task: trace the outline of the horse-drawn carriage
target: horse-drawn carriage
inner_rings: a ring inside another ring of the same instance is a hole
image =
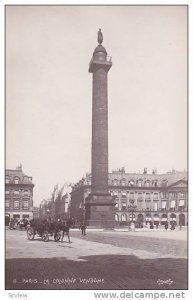
[[[43,220],[36,219],[38,220],[31,220],[29,226],[28,224],[27,233],[27,237],[29,240],[33,240],[36,234],[37,235],[40,237],[41,237],[42,241],[47,242],[49,241],[49,237],[51,237],[53,236],[55,241],[57,242],[60,240],[61,236],[61,232],[60,223],[56,222],[49,222],[46,220],[41,221]]]

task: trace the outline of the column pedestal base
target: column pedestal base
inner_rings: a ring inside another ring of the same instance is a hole
[[[110,194],[92,194],[87,197],[85,202],[86,214],[86,221],[88,226],[93,226],[106,229],[113,229],[115,224],[115,210],[114,208],[116,203],[115,202]]]

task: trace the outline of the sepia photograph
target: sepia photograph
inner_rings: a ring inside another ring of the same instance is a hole
[[[4,172],[5,188],[4,218],[5,226],[5,291],[52,290],[67,290],[94,290],[93,298],[148,298],[145,292],[158,291],[168,298],[184,298],[184,291],[189,289],[188,271],[188,205],[188,30],[188,5],[12,5],[5,5],[5,168]],[[113,295],[107,290],[116,290]],[[157,299],[164,298],[158,293]],[[105,296],[100,290],[106,290]]]

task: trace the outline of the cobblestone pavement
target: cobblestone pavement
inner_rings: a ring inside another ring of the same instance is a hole
[[[56,242],[51,238],[49,242],[42,242],[40,238],[36,238],[32,241],[27,240],[25,231],[11,230],[6,230],[6,288],[9,289],[187,289],[187,253],[185,236],[187,232],[179,232],[178,240],[169,238],[169,232],[167,239],[162,237],[146,237],[147,233],[137,235],[137,233],[123,232],[89,231],[85,237],[81,237],[80,231],[71,230],[71,244],[67,243],[67,236],[64,243]],[[159,279],[165,281],[171,278],[172,284],[159,284]]]

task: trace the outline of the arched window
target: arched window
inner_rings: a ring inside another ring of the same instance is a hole
[[[158,181],[156,180],[152,180],[152,186],[157,187],[158,185]]]
[[[150,181],[148,179],[145,183],[145,186],[148,187],[150,186]]]
[[[163,179],[161,183],[162,186],[165,187],[166,187],[168,182],[167,179]]]
[[[184,214],[180,214],[179,217],[179,225],[184,226],[185,226],[185,215]]]
[[[135,214],[133,213],[132,212],[129,216],[129,220],[131,221],[135,221]]]
[[[24,176],[23,178],[23,182],[26,183],[30,182],[29,181],[27,176]]]
[[[121,178],[120,184],[123,186],[127,185],[126,184],[126,179],[124,177],[122,180]]]
[[[126,214],[122,214],[121,217],[121,221],[124,221],[122,222],[127,221],[127,217]]]
[[[17,184],[19,183],[19,178],[17,177],[14,178],[14,183]]]
[[[172,213],[170,216],[170,219],[176,220],[176,214]]]
[[[154,218],[153,216],[154,220],[155,221],[159,221],[159,215],[158,214],[154,214]]]
[[[119,221],[119,215],[117,214],[115,214],[115,221]]]
[[[118,180],[116,179],[115,178],[112,182],[113,185],[117,186],[118,184]]]
[[[151,215],[150,213],[147,213],[145,217],[146,221],[151,221],[152,220]]]
[[[137,219],[138,224],[139,223],[143,223],[144,218],[142,214],[138,214]]]
[[[9,184],[10,180],[9,176],[6,176],[5,183],[8,184]]]

